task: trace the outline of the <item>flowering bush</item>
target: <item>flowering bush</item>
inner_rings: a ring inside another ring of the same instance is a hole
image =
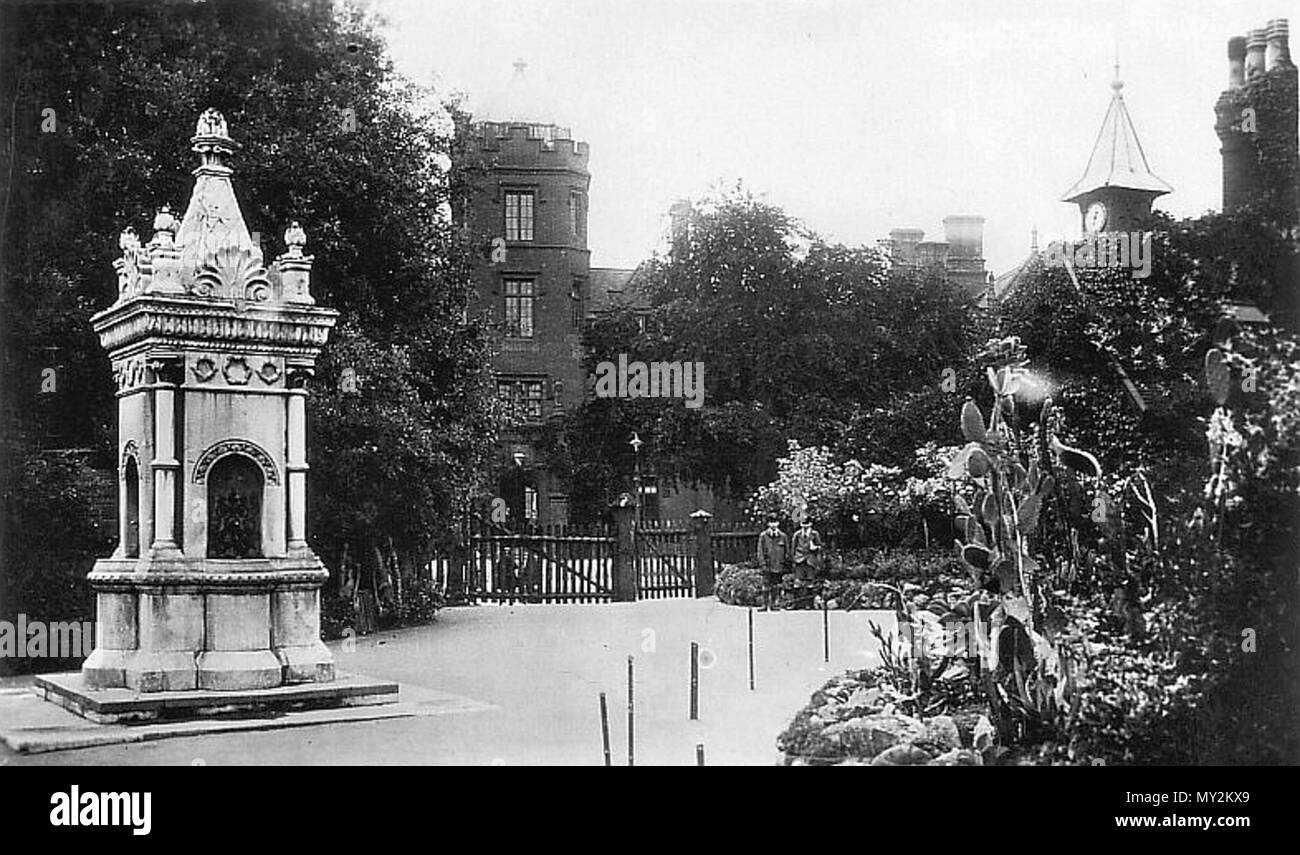
[[[758,490],[751,503],[752,512],[759,520],[771,514],[797,522],[807,518],[828,531],[844,531],[846,521],[858,522],[864,514],[897,512],[901,503],[903,483],[901,469],[873,464],[865,466],[854,459],[838,464],[827,447],[802,448],[796,439],[788,442],[788,455],[778,459],[777,479]]]

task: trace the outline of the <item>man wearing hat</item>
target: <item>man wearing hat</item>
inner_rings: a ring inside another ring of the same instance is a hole
[[[789,553],[789,542],[787,536],[779,527],[779,519],[775,516],[769,516],[767,527],[758,537],[757,548],[758,563],[763,574],[765,603],[764,610],[771,610],[774,604]]]
[[[793,565],[796,578],[799,582],[812,582],[820,570],[822,542],[819,532],[812,528],[811,519],[804,517],[792,538],[791,548]]]

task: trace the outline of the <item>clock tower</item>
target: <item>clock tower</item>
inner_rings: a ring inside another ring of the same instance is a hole
[[[1151,172],[1123,98],[1123,82],[1119,80],[1116,66],[1116,78],[1111,85],[1113,96],[1083,175],[1065,195],[1063,201],[1076,203],[1079,207],[1083,232],[1087,234],[1120,231],[1140,231],[1146,226],[1154,199],[1174,189]]]

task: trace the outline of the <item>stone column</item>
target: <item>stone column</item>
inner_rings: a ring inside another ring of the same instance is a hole
[[[181,465],[176,456],[176,427],[175,408],[176,388],[182,379],[183,365],[179,359],[168,358],[151,363],[155,374],[154,402],[155,457],[152,464],[154,487],[154,537],[151,550],[152,557],[180,558],[180,550],[174,536],[177,481]]]
[[[311,375],[307,369],[298,368],[291,370],[288,378],[289,390],[287,401],[287,456],[286,460],[288,513],[287,518],[287,548],[290,555],[307,550],[306,533],[306,484],[308,467],[306,453],[306,413],[307,383]]]

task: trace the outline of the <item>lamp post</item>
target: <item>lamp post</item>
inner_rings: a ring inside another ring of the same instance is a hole
[[[519,490],[518,495],[512,489],[510,494],[519,496],[521,503],[519,507],[519,521],[520,531],[527,531],[531,524],[528,514],[526,487],[524,472],[524,465],[528,456],[521,450],[516,449],[511,456],[515,464]]]
[[[639,454],[640,448],[644,443],[634,431],[632,438],[629,442],[634,451],[634,477],[636,504],[636,527],[639,532],[643,522],[642,509],[643,500]]]

